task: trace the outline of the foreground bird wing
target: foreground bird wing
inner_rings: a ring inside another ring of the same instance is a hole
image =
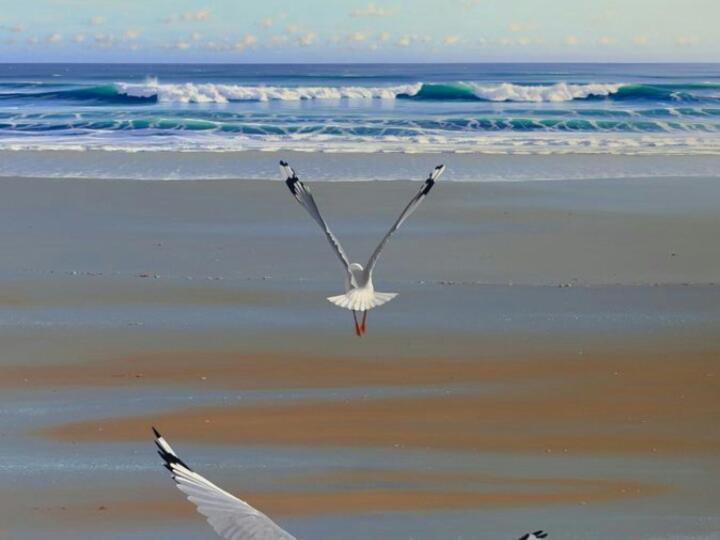
[[[293,536],[286,532],[265,515],[248,504],[223,490],[195,472],[177,456],[174,451],[157,430],[153,427],[159,454],[165,462],[164,466],[170,471],[178,487],[197,508],[198,512],[205,516],[208,522],[220,537],[229,540],[297,540]]]
[[[381,252],[390,238],[400,226],[416,209],[424,199],[432,188],[437,180],[444,171],[445,165],[439,165],[433,170],[425,181],[422,187],[405,208],[399,217],[381,241],[371,256],[365,268],[366,275],[370,275],[379,257]]]
[[[286,184],[298,202],[302,205],[321,228],[349,276],[352,276],[350,269],[350,262],[345,252],[337,238],[334,235],[321,215],[313,196],[308,187],[299,180],[294,170],[284,161],[280,161],[281,168],[286,177]]]

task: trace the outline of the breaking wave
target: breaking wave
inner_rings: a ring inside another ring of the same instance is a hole
[[[12,91],[0,92],[0,100],[56,100],[83,101],[89,104],[120,103],[133,104],[174,103],[213,103],[318,100],[385,100],[404,99],[422,101],[466,101],[539,103],[590,100],[681,102],[705,101],[720,102],[720,94],[707,92],[720,89],[717,85],[687,85],[683,86],[610,83],[573,84],[562,82],[541,85],[504,83],[484,84],[465,82],[441,83],[421,83],[387,86],[285,86],[202,83],[161,83],[155,79],[140,83],[120,82],[112,84],[44,90],[40,87],[25,88],[20,91],[16,88],[5,88]]]

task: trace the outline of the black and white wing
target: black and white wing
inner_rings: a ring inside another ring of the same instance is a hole
[[[294,170],[284,161],[280,161],[280,167],[286,178],[285,182],[291,192],[298,202],[303,206],[324,232],[331,246],[340,260],[346,272],[351,276],[349,259],[341,245],[329,228],[327,224],[321,215],[313,196],[308,187],[299,180]]]
[[[548,535],[548,534],[541,530],[537,530],[537,531],[523,535],[519,540],[534,540],[543,539],[549,536]]]
[[[265,515],[248,504],[223,490],[195,472],[185,463],[178,456],[157,430],[153,427],[159,454],[164,461],[164,465],[171,473],[178,487],[197,508],[198,512],[205,516],[208,522],[220,537],[229,540],[296,540],[293,536],[286,532]]]
[[[425,181],[422,187],[405,208],[399,217],[381,241],[371,256],[365,268],[366,275],[370,275],[379,257],[381,252],[390,238],[405,220],[413,213],[428,194],[434,185],[436,181],[445,170],[445,165],[439,165],[433,170]]]

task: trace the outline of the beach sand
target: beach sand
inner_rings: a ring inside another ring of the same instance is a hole
[[[176,491],[153,450],[150,426],[155,424],[194,468],[274,516],[300,538],[515,538],[525,530],[545,528],[556,538],[708,539],[718,532],[720,370],[720,211],[720,182],[711,178],[499,183],[442,183],[383,253],[375,279],[378,290],[400,292],[398,299],[371,314],[365,339],[353,336],[351,317],[323,299],[342,290],[342,272],[320,233],[280,183],[244,181],[173,182],[12,179],[0,180],[0,314],[3,351],[0,355],[0,430],[3,485],[0,489],[0,534],[17,540],[109,538],[210,539],[213,534]],[[316,183],[315,197],[349,253],[368,254],[417,186],[405,182]]]

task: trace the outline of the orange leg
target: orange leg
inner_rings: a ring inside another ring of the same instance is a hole
[[[361,325],[361,333],[364,335],[366,331],[366,325],[368,313],[368,311],[364,311]]]
[[[355,332],[356,336],[360,337],[362,335],[360,327],[358,323],[355,310],[352,311],[353,315],[354,322],[355,328]]]

